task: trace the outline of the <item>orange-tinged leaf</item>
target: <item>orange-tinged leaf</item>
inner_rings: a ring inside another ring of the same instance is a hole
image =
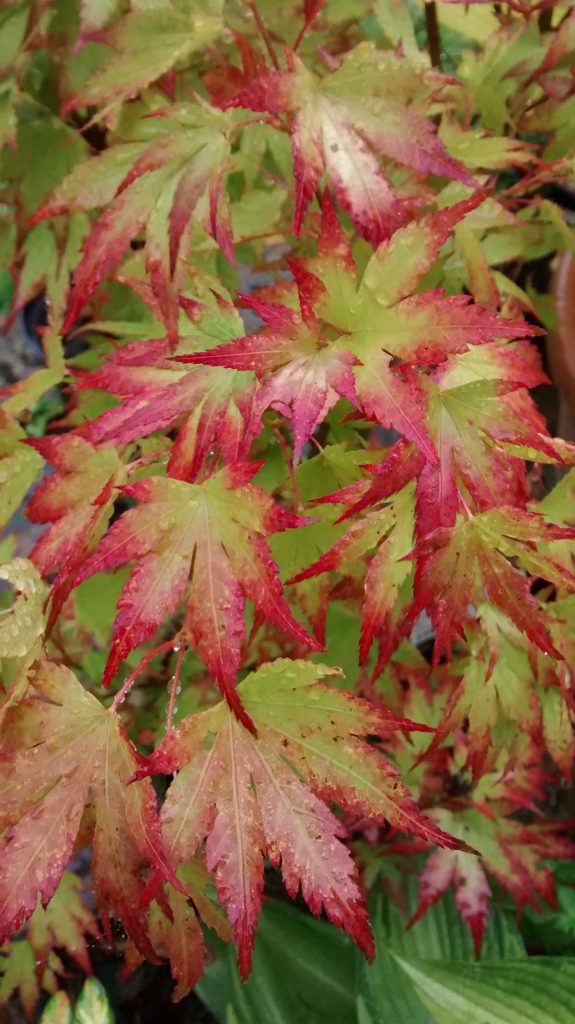
[[[26,515],[32,522],[51,524],[42,534],[32,549],[30,558],[44,576],[59,570],[51,592],[51,609],[50,624],[54,621],[71,589],[75,572],[81,562],[93,549],[105,530],[112,512],[119,485],[125,480],[125,471],[117,453],[110,445],[94,446],[82,437],[67,435],[52,435],[30,442],[57,471],[42,479],[26,507]]]
[[[206,301],[196,301],[188,312],[188,322],[181,329],[182,336],[175,347],[165,337],[123,344],[101,367],[83,377],[79,383],[82,388],[101,388],[123,399],[119,405],[107,410],[84,426],[83,433],[94,443],[105,441],[124,444],[158,430],[171,427],[180,417],[184,418],[170,453],[169,468],[172,475],[191,482],[202,469],[207,458],[216,444],[225,461],[233,463],[247,456],[257,425],[253,413],[255,378],[250,374],[241,374],[232,370],[204,368],[185,369],[178,364],[188,362],[191,353],[236,337],[243,330],[240,316],[228,300],[206,296]]]
[[[133,939],[146,955],[153,953],[146,935],[144,902],[145,892],[144,871],[154,863],[162,877],[175,879],[164,858],[154,793],[149,781],[128,785],[137,767],[136,753],[124,734],[116,716],[105,709],[96,698],[87,693],[68,669],[45,661],[37,669],[28,698],[10,711],[4,723],[2,743],[4,755],[0,776],[2,840],[0,871],[0,935],[12,934],[33,911],[39,898],[45,907],[56,890],[63,871],[72,853],[85,804],[90,794],[95,806],[96,820],[93,843],[92,879],[105,925],[110,915],[118,916]]]
[[[315,915],[324,910],[330,920],[346,930],[369,956],[374,951],[355,865],[342,841],[346,830],[323,801],[340,805],[351,814],[376,821],[389,820],[396,828],[411,831],[427,840],[453,845],[453,841],[420,813],[393,768],[365,738],[414,725],[318,682],[334,670],[306,662],[277,661],[261,667],[238,686],[241,702],[257,727],[257,736],[249,732],[234,718],[225,704],[187,718],[177,732],[169,734],[163,746],[151,759],[148,771],[178,771],[161,812],[166,849],[173,866],[190,859],[206,837],[207,867],[214,872],[216,887],[233,926],[242,977],[249,973],[254,933],[262,902],[264,855],[281,868],[287,890],[293,898],[299,890]]]
[[[86,974],[91,973],[91,966],[86,937],[97,939],[100,933],[93,913],[86,903],[87,887],[78,876],[66,870],[62,876],[55,892],[45,909],[38,904],[27,924],[27,937],[34,949],[37,963],[43,968],[46,964],[51,950],[65,950],[79,965]]]

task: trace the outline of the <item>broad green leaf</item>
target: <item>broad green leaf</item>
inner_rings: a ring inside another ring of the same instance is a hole
[[[380,895],[374,903],[371,917],[376,947],[376,958],[372,966],[359,960],[356,986],[359,1024],[437,1024],[436,1019],[423,1002],[406,971],[399,968],[399,964],[415,962],[430,964],[451,962],[458,970],[468,963],[475,963],[471,936],[459,917],[452,897],[445,898],[428,910],[426,914],[411,927],[407,928],[408,916],[389,900]],[[526,956],[520,937],[512,923],[500,913],[494,913],[489,921],[482,949],[482,963],[503,961],[511,957],[515,963]],[[411,911],[416,905],[414,887],[410,885],[408,902]],[[466,1019],[462,1016],[456,1023],[461,1024]]]
[[[47,1003],[40,1017],[39,1024],[73,1024],[72,1011],[70,1001],[67,995],[64,991],[59,991],[52,996]]]
[[[17,56],[21,45],[24,39],[30,12],[27,3],[17,3],[0,13],[0,69],[10,68]]]
[[[96,978],[89,978],[84,985],[75,1007],[73,1024],[114,1024],[114,1016],[103,985]]]
[[[265,907],[255,944],[253,971],[247,983],[241,984],[232,949],[221,946],[218,959],[207,968],[196,990],[203,1001],[222,1024],[234,1019],[240,1024],[269,1024],[273,1021],[297,1024],[353,1024],[355,1017],[354,994],[354,953],[350,940],[326,924],[285,903],[270,900]]]
[[[396,964],[408,977],[423,1005],[437,1024],[461,1024],[462,1020],[470,1024],[572,1024],[575,1012],[575,959],[545,958],[532,958],[522,961],[467,963],[407,960],[397,957]]]

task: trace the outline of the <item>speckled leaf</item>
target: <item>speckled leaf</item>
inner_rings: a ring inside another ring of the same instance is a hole
[[[28,559],[17,558],[12,561],[0,566],[0,579],[8,582],[15,590],[15,598],[12,606],[0,620],[0,657],[15,657],[24,658],[32,651],[45,629],[44,606],[48,592],[35,567]]]

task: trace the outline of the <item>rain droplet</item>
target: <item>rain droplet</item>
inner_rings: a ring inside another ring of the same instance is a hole
[[[181,647],[181,643],[180,641],[176,641],[173,645],[173,651],[176,653],[180,651]]]

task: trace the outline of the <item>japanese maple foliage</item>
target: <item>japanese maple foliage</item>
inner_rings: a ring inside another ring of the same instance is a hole
[[[5,992],[19,991],[31,1015],[41,988],[56,989],[63,949],[89,972],[86,936],[115,946],[129,972],[142,962],[169,962],[177,1000],[202,976],[211,931],[236,945],[241,978],[248,978],[267,876],[277,869],[288,894],[348,933],[369,959],[375,953],[366,904],[366,880],[421,871],[417,920],[453,885],[457,907],[479,954],[494,892],[506,890],[519,909],[555,899],[550,861],[574,856],[568,823],[544,818],[548,788],[572,778],[574,759],[575,491],[575,444],[554,436],[529,391],[549,382],[540,358],[550,305],[528,263],[574,247],[573,230],[543,188],[572,177],[575,152],[574,14],[569,3],[429,4],[427,49],[416,5],[398,0],[284,4],[263,0],[167,0],[113,3],[24,1],[0,6],[0,57],[7,80],[1,115],[2,244],[14,283],[10,323],[33,297],[45,295],[44,366],[2,392],[0,416],[0,514],[8,532],[2,546],[0,756],[0,935],[13,966]],[[15,559],[11,517],[20,508],[35,528],[35,543]],[[440,68],[432,18],[457,40],[449,67]],[[67,870],[76,852],[87,849],[90,867],[86,885]],[[364,875],[370,849],[381,867]]]

